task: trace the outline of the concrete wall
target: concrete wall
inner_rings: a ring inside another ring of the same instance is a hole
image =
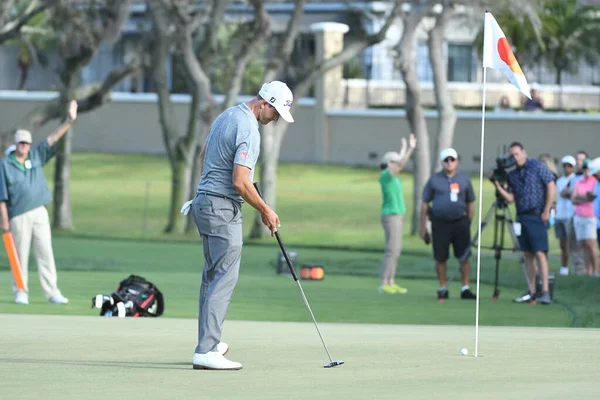
[[[339,164],[377,166],[384,151],[399,149],[401,136],[408,137],[409,130],[403,110],[346,110],[342,109],[326,110],[326,123],[322,125],[322,132],[317,132],[315,101],[311,99],[301,99],[295,115],[296,123],[290,125],[283,141],[281,155],[281,161],[340,163]],[[525,113],[503,114],[488,112],[486,116],[485,157],[484,169],[492,168],[498,149],[516,139],[524,144],[531,157],[546,152],[559,158],[566,154],[573,154],[580,149],[584,149],[594,156],[600,155],[600,115],[593,114],[541,113]],[[128,95],[118,93],[113,95],[113,101],[95,112],[81,115],[75,127],[74,151],[84,151],[159,154],[164,154],[161,130],[158,121],[156,95]],[[461,168],[467,171],[477,171],[480,165],[475,160],[480,154],[481,112],[458,112],[454,146],[461,155]],[[55,95],[51,93],[0,92],[0,132],[10,129],[33,108],[51,99]],[[185,96],[174,96],[175,110],[180,122],[180,132],[184,130],[189,99]],[[433,111],[426,111],[427,122],[433,142],[437,132],[437,114]],[[34,134],[36,141],[41,139],[57,126],[57,122],[53,122]]]
[[[114,93],[111,102],[93,112],[80,115],[76,124],[73,145],[73,151],[161,154],[165,153],[158,114],[157,96],[153,94]],[[33,109],[51,100],[56,94],[49,92],[22,92],[0,91],[0,132],[7,131],[13,127]],[[307,126],[302,124],[291,124],[282,145],[290,150],[290,160],[301,161],[311,160],[312,151],[312,136],[303,133]],[[175,95],[172,98],[176,115],[179,122],[179,131],[183,133],[187,124],[189,103],[189,96]],[[310,121],[314,112],[314,99],[301,99],[295,114],[299,121]],[[35,141],[41,140],[57,127],[58,121],[48,123],[44,128],[32,133]],[[242,97],[240,101],[248,101],[250,97]]]
[[[558,158],[582,149],[586,150],[591,156],[600,156],[600,115],[594,115],[558,113],[523,113],[503,114],[488,112],[486,116],[485,129],[484,169],[491,169],[494,165],[498,151],[502,152],[504,146],[513,141],[520,141],[525,147],[530,157],[536,157],[543,153],[549,153]],[[404,111],[372,110],[329,110],[328,161],[332,163],[371,165],[378,165],[380,157],[388,150],[400,150],[400,137],[408,137],[410,132]],[[461,169],[472,172],[478,171],[481,141],[481,112],[458,112],[458,117],[453,145],[461,157]],[[426,110],[426,118],[433,147],[438,125],[436,112]],[[412,164],[406,167],[412,168]]]

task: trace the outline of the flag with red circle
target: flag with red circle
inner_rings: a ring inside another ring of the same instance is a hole
[[[503,32],[495,19],[490,12],[485,12],[484,33],[483,60],[483,67],[500,70],[518,90],[526,96],[531,99],[529,86],[521,68]]]

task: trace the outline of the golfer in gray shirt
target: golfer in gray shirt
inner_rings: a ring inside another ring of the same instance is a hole
[[[242,363],[231,361],[224,357],[228,350],[228,345],[220,341],[224,321],[233,292],[238,279],[242,248],[242,220],[241,205],[245,201],[261,213],[263,223],[267,226],[273,235],[280,222],[278,216],[261,198],[253,186],[254,169],[260,152],[259,122],[264,125],[282,118],[289,123],[294,122],[290,110],[293,100],[292,92],[284,82],[274,81],[263,85],[257,96],[250,101],[227,109],[214,120],[200,155],[203,169],[195,198],[181,208],[184,214],[191,210],[202,240],[204,255],[204,265],[199,302],[198,341],[193,358],[193,369],[238,370],[242,368]]]

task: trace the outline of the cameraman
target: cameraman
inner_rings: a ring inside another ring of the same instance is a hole
[[[427,218],[431,219],[433,253],[440,286],[437,292],[438,302],[443,303],[449,296],[446,274],[446,263],[449,256],[449,247],[452,243],[455,258],[459,260],[462,278],[461,299],[473,300],[477,297],[469,290],[469,282],[470,264],[468,259],[470,255],[470,225],[473,215],[475,196],[470,179],[467,175],[458,171],[458,156],[456,151],[450,147],[441,151],[440,156],[443,170],[432,175],[425,185],[422,196],[421,225],[421,235],[426,241],[427,231]]]
[[[529,290],[522,296],[513,301],[518,302],[536,303],[536,278],[535,259],[540,267],[540,272],[542,279],[542,295],[540,299],[542,304],[551,304],[548,282],[548,273],[549,269],[547,260],[548,242],[547,224],[550,217],[550,211],[555,197],[556,191],[554,176],[546,166],[539,160],[527,158],[527,153],[520,142],[512,142],[509,149],[511,156],[514,157],[517,168],[508,174],[508,191],[496,180],[494,182],[499,193],[508,203],[516,203],[517,221],[521,228],[518,236],[520,249],[523,253],[527,268]]]

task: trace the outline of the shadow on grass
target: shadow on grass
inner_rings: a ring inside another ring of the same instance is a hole
[[[114,361],[72,360],[44,359],[26,359],[4,358],[0,358],[0,363],[11,364],[38,364],[67,365],[82,367],[100,367],[111,368],[120,367],[130,369],[128,368],[147,369],[157,369],[174,370],[191,369],[191,362],[168,362],[164,363],[160,362],[145,362],[141,361],[137,362],[131,361]]]

